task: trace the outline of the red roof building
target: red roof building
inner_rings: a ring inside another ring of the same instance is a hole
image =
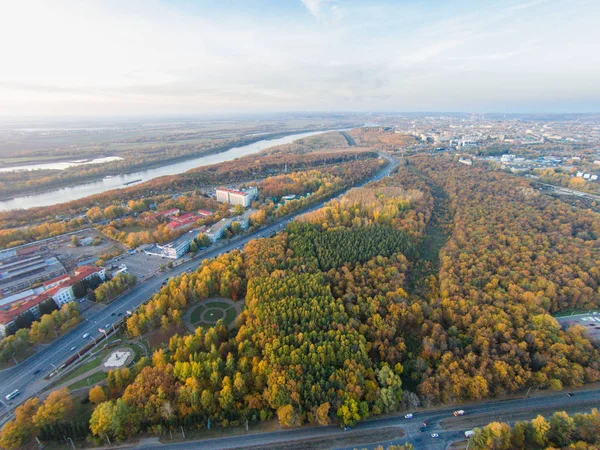
[[[177,230],[190,227],[198,221],[200,217],[193,214],[186,214],[181,216],[173,218],[171,222],[166,226],[172,230]]]

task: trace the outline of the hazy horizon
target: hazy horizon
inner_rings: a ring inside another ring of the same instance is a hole
[[[591,113],[600,112],[600,55],[595,48],[600,39],[600,3],[588,0],[520,0],[481,2],[470,0],[447,2],[330,0],[246,1],[213,2],[184,0],[104,2],[62,0],[49,4],[38,0],[0,5],[0,37],[3,44],[3,69],[0,75],[0,118],[112,117],[141,116],[149,117],[289,113],[398,112]]]

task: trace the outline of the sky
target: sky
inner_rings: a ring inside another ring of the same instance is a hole
[[[0,2],[0,117],[45,116],[115,116],[314,111],[600,112],[600,0],[127,0],[24,0]]]

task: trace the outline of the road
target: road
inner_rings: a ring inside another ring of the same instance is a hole
[[[99,311],[93,320],[85,320],[73,329],[50,344],[45,348],[18,365],[0,372],[2,380],[0,388],[0,398],[3,402],[5,396],[17,389],[21,391],[20,395],[14,399],[7,405],[0,404],[0,418],[5,415],[28,398],[36,395],[50,384],[52,380],[45,380],[44,377],[61,365],[79,349],[83,347],[101,334],[98,330],[108,324],[113,324],[126,315],[126,311],[132,311],[151,297],[169,278],[178,276],[188,270],[194,270],[201,264],[204,259],[209,259],[243,246],[253,239],[270,235],[281,230],[291,221],[300,215],[322,207],[328,199],[290,216],[281,219],[253,233],[209,251],[166,272],[141,282],[128,292]],[[392,169],[397,165],[397,161],[382,153],[383,158],[387,159],[390,163],[375,175],[355,187],[362,186],[367,183],[381,179],[389,175]],[[86,332],[90,334],[89,341],[82,337]]]
[[[570,188],[544,183],[536,181],[531,182],[537,184],[550,188],[554,191],[560,194],[565,194],[577,196],[582,197],[586,197],[593,200],[600,200],[600,195],[596,195],[589,193],[572,189]]]
[[[292,430],[260,433],[251,433],[228,437],[159,444],[141,444],[134,448],[159,448],[167,450],[176,450],[199,449],[207,450],[247,448],[256,446],[265,449],[279,449],[282,443],[295,442],[300,449],[303,442],[318,438],[338,438],[346,434],[351,438],[353,434],[373,434],[373,443],[357,445],[361,448],[374,448],[378,445],[401,445],[407,442],[411,443],[416,449],[439,450],[445,449],[453,442],[464,439],[464,431],[491,421],[490,415],[513,422],[511,415],[522,413],[533,419],[539,412],[558,411],[565,409],[587,411],[600,405],[600,388],[578,392],[571,397],[558,392],[543,396],[500,401],[486,401],[463,407],[468,414],[457,419],[453,415],[454,407],[414,413],[412,419],[404,419],[403,415],[368,420],[360,423],[350,432],[346,432],[338,426],[318,427],[304,427]],[[377,430],[398,427],[399,435],[405,432],[404,436],[392,441],[377,441]],[[468,427],[450,430],[443,429],[439,422],[445,419],[447,428],[457,428],[452,426],[453,421],[468,421]],[[349,447],[339,447],[344,450],[351,450],[357,447],[349,442]],[[424,420],[428,420],[428,424],[424,431],[420,432]],[[432,433],[437,433],[440,437],[432,438]]]

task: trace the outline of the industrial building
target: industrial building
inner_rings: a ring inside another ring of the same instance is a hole
[[[46,300],[52,299],[59,308],[65,304],[76,299],[73,288],[79,282],[90,279],[97,275],[101,281],[105,281],[106,277],[105,269],[101,267],[83,266],[76,269],[73,276],[66,275],[62,275],[43,284],[43,286],[35,289],[30,289],[0,300],[0,337],[5,337],[8,329],[13,326],[17,317],[22,314],[30,312],[36,319],[40,317],[40,312],[39,305]]]
[[[57,277],[67,273],[62,264],[55,257],[49,256],[36,255],[25,257],[14,257],[0,262],[0,290],[4,296],[26,289],[36,283]]]

